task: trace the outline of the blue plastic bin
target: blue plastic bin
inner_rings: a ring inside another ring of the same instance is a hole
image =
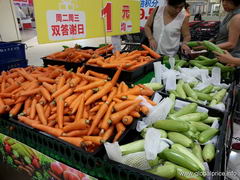
[[[0,45],[0,64],[4,64],[10,62],[18,60],[24,60],[26,59],[25,48],[25,44],[19,43],[15,43],[1,42]]]
[[[10,62],[0,63],[0,72],[2,71],[6,71],[12,69],[12,68],[27,67],[28,63],[28,61],[24,59],[22,60],[14,60]]]

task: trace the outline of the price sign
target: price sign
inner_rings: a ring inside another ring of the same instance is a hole
[[[135,33],[139,32],[140,22],[139,23],[140,16],[139,12],[140,6],[140,0],[89,0],[35,0],[34,5],[36,17],[36,23],[37,27],[38,39],[39,43],[45,43],[85,38],[103,37],[105,34],[108,36],[118,35],[131,33]]]
[[[111,2],[107,2],[106,5],[102,10],[102,16],[106,18],[105,21],[106,21],[105,25],[106,23],[106,30],[107,32],[111,32],[112,30],[112,4]]]
[[[160,6],[161,6],[165,5],[166,1],[167,0],[141,0],[140,18],[140,26],[143,27],[144,27],[145,24],[148,18],[153,11],[155,7]]]

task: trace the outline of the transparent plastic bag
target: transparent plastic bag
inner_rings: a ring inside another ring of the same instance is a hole
[[[141,152],[132,153],[124,156],[123,157],[123,164],[125,164],[132,167],[142,170],[146,170],[151,168],[146,157],[146,153],[143,151]]]

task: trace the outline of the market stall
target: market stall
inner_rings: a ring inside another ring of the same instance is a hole
[[[177,56],[173,59],[156,53],[144,45],[126,47],[120,52],[110,53],[111,45],[106,45],[102,47],[72,47],[65,47],[64,51],[48,55],[44,59],[44,67],[38,67],[22,65],[7,66],[1,74],[1,107],[0,132],[21,142],[48,156],[91,176],[102,179],[139,179],[190,178],[202,179],[211,175],[207,172],[220,173],[211,177],[215,179],[222,179],[221,172],[225,172],[231,139],[231,119],[234,107],[235,95],[236,71],[217,62],[205,56],[198,56],[195,60],[181,59]],[[14,57],[8,61],[14,64]],[[24,53],[18,53],[25,59]],[[8,144],[3,140],[3,144]],[[204,43],[209,46],[208,42]]]
[[[92,16],[87,16],[92,10],[86,5],[89,1],[82,0],[83,6],[79,7],[77,3],[68,1],[44,2],[35,1],[38,6],[36,10],[36,15],[39,43],[61,42],[63,46],[60,51],[42,55],[41,59],[43,66],[35,66],[29,65],[25,52],[25,44],[19,43],[0,43],[0,152],[1,158],[0,168],[14,169],[14,178],[37,179],[51,179],[78,180],[97,179],[142,180],[165,179],[220,180],[229,173],[234,177],[236,172],[228,172],[226,167],[231,148],[232,126],[234,119],[239,120],[239,70],[221,63],[216,59],[212,51],[223,52],[218,46],[206,40],[213,36],[217,30],[219,22],[199,22],[191,27],[198,28],[192,33],[194,41],[188,42],[188,46],[192,48],[201,45],[205,47],[204,51],[193,52],[190,56],[185,56],[179,52],[177,56],[171,57],[156,53],[148,46],[138,43],[129,43],[119,51],[111,44],[105,43],[95,47],[76,45],[71,47],[65,46],[62,41],[84,38],[89,38],[107,35],[111,36],[139,32],[139,25],[137,13],[139,2],[124,0],[117,3],[95,1],[97,10]],[[114,17],[111,13],[113,9],[121,16]],[[38,15],[45,14],[47,18]]]

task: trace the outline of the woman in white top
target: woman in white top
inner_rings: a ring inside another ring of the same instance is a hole
[[[176,55],[179,49],[180,43],[181,33],[183,36],[183,41],[181,44],[181,51],[186,54],[190,53],[190,49],[186,43],[191,40],[191,36],[189,30],[189,19],[185,12],[184,8],[186,1],[184,0],[167,0],[166,6],[155,8],[153,12],[149,17],[144,28],[147,37],[149,41],[150,47],[159,53],[165,55],[172,56]]]

